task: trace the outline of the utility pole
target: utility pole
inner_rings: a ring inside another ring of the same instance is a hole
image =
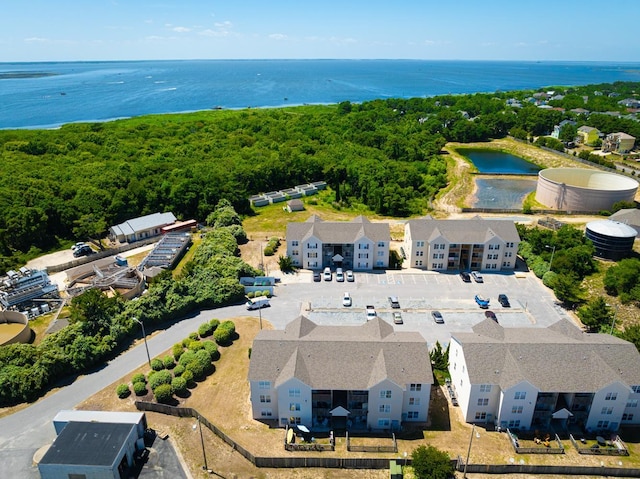
[[[148,362],[150,369],[151,367],[151,362],[150,355],[147,342],[146,334],[143,322],[139,320],[135,317],[131,318],[136,322],[141,325],[144,343],[145,344],[146,352],[148,358]]]
[[[472,443],[473,438],[475,433],[475,424],[473,424],[473,425],[469,442],[468,450],[467,455],[464,466],[463,477],[463,479],[467,479],[467,468],[470,456],[470,454]]]

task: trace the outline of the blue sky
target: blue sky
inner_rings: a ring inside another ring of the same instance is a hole
[[[301,0],[295,1],[267,0],[3,0],[0,22],[0,62],[37,61],[179,59],[372,58],[506,60],[640,61],[640,37],[637,33],[637,20],[640,16],[640,0],[535,2],[527,0],[387,0]]]

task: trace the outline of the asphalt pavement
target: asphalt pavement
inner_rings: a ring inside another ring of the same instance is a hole
[[[355,282],[324,282],[314,283],[310,272],[283,275],[276,288],[270,307],[259,311],[247,311],[244,304],[204,311],[176,323],[165,330],[156,332],[147,340],[151,357],[162,354],[178,340],[197,330],[199,325],[214,318],[226,319],[238,316],[254,316],[257,320],[269,321],[276,329],[280,329],[300,315],[304,305],[310,305],[309,317],[320,324],[334,325],[345,324],[360,324],[366,321],[364,305],[373,304],[381,318],[393,324],[388,296],[399,296],[404,325],[393,325],[398,330],[420,332],[432,348],[437,340],[443,345],[448,344],[452,331],[470,331],[472,326],[484,319],[484,311],[477,306],[473,298],[477,293],[490,298],[490,309],[495,312],[499,322],[508,327],[545,327],[564,317],[571,319],[556,303],[552,294],[532,273],[483,273],[484,283],[463,283],[457,274],[443,274],[404,269],[403,272],[355,273]],[[81,377],[26,408],[0,420],[0,477],[35,479],[41,477],[31,459],[38,449],[54,440],[55,436],[52,419],[60,410],[73,408],[86,399],[148,361],[143,343],[112,360],[98,370]],[[496,300],[500,293],[509,295],[512,308],[502,308]],[[353,296],[353,305],[348,308],[342,306],[342,296],[346,290]],[[439,310],[444,318],[444,324],[436,324],[430,315],[433,309]]]

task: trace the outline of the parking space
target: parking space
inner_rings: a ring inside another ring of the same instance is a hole
[[[279,329],[302,313],[319,324],[334,325],[357,325],[366,321],[365,305],[375,305],[377,315],[393,325],[392,310],[388,301],[388,296],[398,296],[404,324],[392,326],[399,331],[418,331],[433,345],[436,340],[443,344],[448,343],[452,332],[461,331],[470,331],[472,326],[485,319],[484,312],[475,302],[474,296],[478,294],[490,299],[489,309],[495,313],[499,323],[508,327],[545,327],[562,318],[571,318],[557,303],[551,292],[531,273],[518,275],[503,273],[483,273],[483,283],[464,283],[458,274],[448,273],[421,272],[415,271],[355,272],[355,282],[336,282],[334,277],[332,281],[313,282],[311,273],[302,272],[290,278],[283,277],[275,292],[276,297],[271,301],[271,307],[262,311],[262,316]],[[507,294],[512,307],[504,308],[497,302],[498,294]],[[431,315],[432,310],[441,311],[445,324],[436,324]],[[349,292],[352,298],[352,307],[344,307],[341,302],[345,292]],[[302,310],[307,304],[311,310]]]

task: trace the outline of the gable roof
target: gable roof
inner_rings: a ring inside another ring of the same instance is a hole
[[[462,345],[471,384],[498,384],[503,391],[525,380],[543,392],[595,392],[616,381],[630,385],[640,385],[640,354],[632,343],[606,334],[590,334],[584,333],[567,320],[561,320],[546,328],[506,328],[487,318],[473,327],[471,333],[452,333],[452,339]]]
[[[112,227],[115,234],[128,236],[143,231],[156,228],[160,228],[172,224],[176,222],[176,218],[170,211],[165,213],[156,213],[128,220],[123,223]]]
[[[388,223],[373,223],[363,216],[359,216],[348,222],[337,222],[323,221],[318,215],[312,215],[304,222],[291,222],[287,224],[287,230],[286,235],[287,239],[298,239],[305,240],[311,237],[318,238],[321,242],[326,243],[348,244],[353,243],[364,237],[369,239],[374,242],[383,241],[389,244],[390,240],[390,232]]]
[[[301,315],[286,326],[284,330],[262,330],[256,337],[253,344],[248,377],[250,381],[266,380],[277,386],[293,378],[297,379],[315,389],[350,390],[366,390],[386,379],[402,387],[411,383],[433,384],[433,379],[427,343],[419,332],[395,332],[392,325],[377,317],[359,326],[320,326]]]
[[[410,235],[413,240],[421,239],[432,240],[441,236],[453,244],[461,244],[484,243],[496,236],[507,242],[519,242],[520,238],[517,232],[514,222],[509,220],[488,220],[476,215],[472,219],[449,220],[439,220],[428,217],[423,219],[409,220],[407,224],[410,230]]]

